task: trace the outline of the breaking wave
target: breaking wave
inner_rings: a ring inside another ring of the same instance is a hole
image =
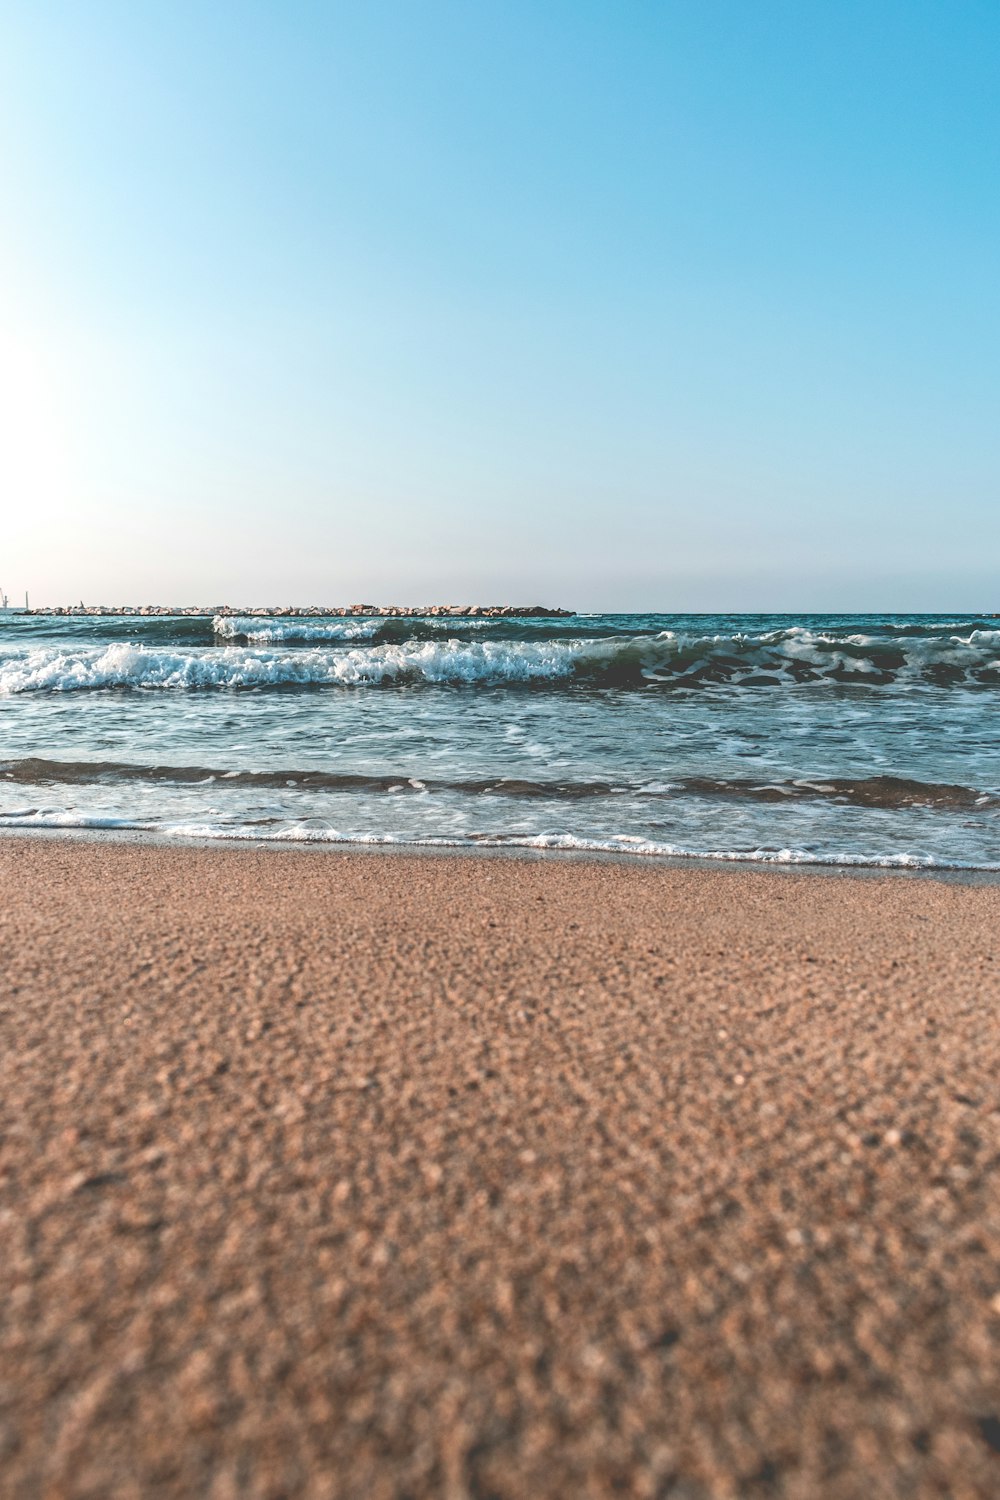
[[[698,635],[664,631],[655,635],[597,639],[472,640],[444,639],[362,644],[336,641],[294,650],[269,650],[248,646],[206,647],[182,650],[124,642],[95,646],[40,646],[0,656],[0,693],[118,689],[161,689],[348,687],[400,684],[543,685],[578,684],[592,687],[696,689],[723,686],[768,687],[823,683],[886,688],[898,682],[948,687],[1000,687],[1000,629],[978,629],[963,635],[889,638],[863,634],[835,635],[793,627],[758,634]],[[337,628],[361,628],[355,621],[337,622]]]
[[[236,643],[259,644],[278,644],[369,641],[379,637],[389,621],[379,618],[308,620],[286,620],[262,617],[215,616],[212,622],[212,631],[216,637]]]
[[[476,640],[485,634],[495,641],[570,640],[581,635],[578,619],[555,620],[535,617],[413,616],[377,616],[334,618],[284,618],[216,615],[212,621],[212,635],[217,640],[235,644],[304,646],[343,642],[404,643]],[[599,632],[602,637],[626,637],[636,631],[605,623]]]

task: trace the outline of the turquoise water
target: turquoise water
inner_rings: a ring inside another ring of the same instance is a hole
[[[1000,869],[1000,622],[983,617],[591,615],[566,619],[70,618],[0,614],[0,827],[135,828],[182,837],[578,848],[775,861]]]

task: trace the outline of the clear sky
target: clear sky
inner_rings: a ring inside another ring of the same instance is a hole
[[[1000,5],[992,0],[361,0],[349,4],[246,0],[0,0],[0,585],[35,602],[550,602],[585,608],[1000,609]]]

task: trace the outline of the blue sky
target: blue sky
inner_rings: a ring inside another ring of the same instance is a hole
[[[0,9],[0,585],[39,602],[542,601],[585,608],[1000,609],[1000,8],[992,0],[630,3],[220,3],[8,3]]]

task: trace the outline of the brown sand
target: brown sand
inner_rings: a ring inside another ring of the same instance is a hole
[[[13,839],[0,842],[0,1487],[5,1497],[410,1497],[859,1497],[1000,1495],[1000,958],[1000,887],[574,863],[171,848]]]

